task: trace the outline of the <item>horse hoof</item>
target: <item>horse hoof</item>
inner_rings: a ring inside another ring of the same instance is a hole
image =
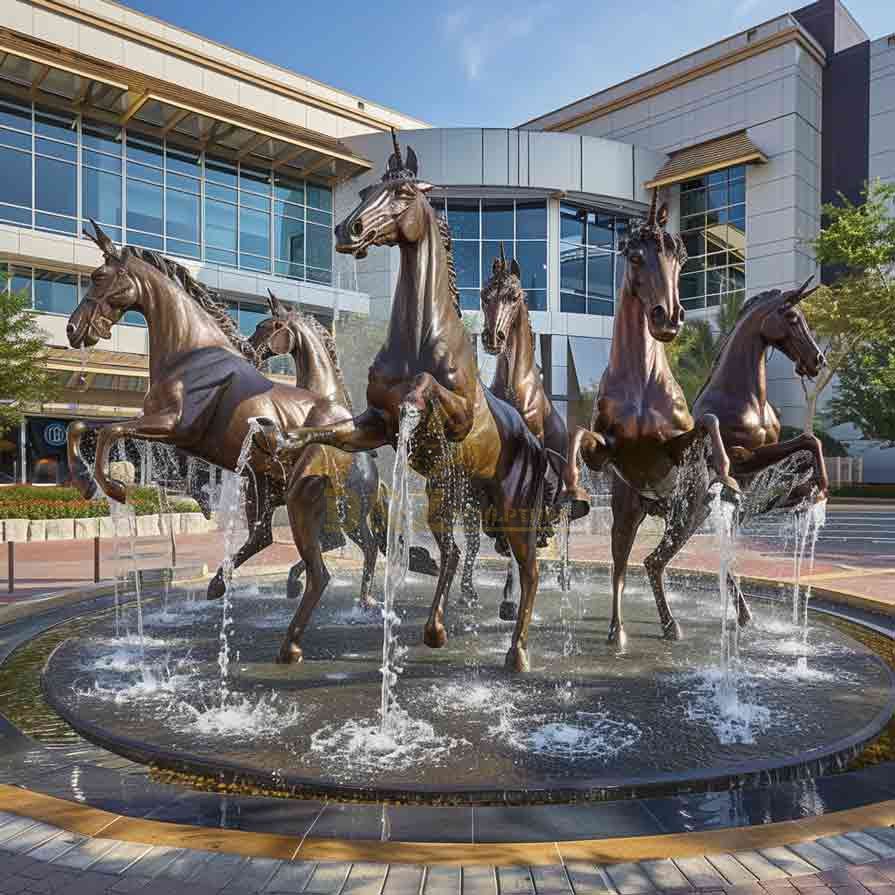
[[[499,609],[499,618],[503,621],[514,621],[517,617],[517,606],[513,601],[505,600],[501,602]]]
[[[663,638],[670,641],[679,641],[683,639],[682,631],[678,622],[673,618],[663,630]]]
[[[611,628],[607,640],[608,644],[616,647],[620,650],[626,649],[628,637],[622,624]]]
[[[213,600],[221,598],[224,594],[226,590],[222,576],[218,572],[209,583],[206,596],[208,600]]]
[[[303,652],[300,646],[288,640],[280,649],[277,659],[277,664],[299,664],[303,662]]]
[[[443,624],[426,624],[424,631],[424,635],[423,639],[426,646],[435,649],[439,649],[445,646],[447,642],[447,633]]]
[[[570,507],[570,519],[575,520],[584,517],[589,513],[590,507],[590,496],[584,489],[577,487],[573,489],[564,491],[560,497],[560,503],[568,503]]]
[[[425,548],[418,546],[411,546],[409,549],[409,569],[413,572],[433,577],[437,577],[439,573],[439,568],[438,564]]]
[[[526,649],[519,647],[511,647],[506,654],[505,665],[507,669],[516,673],[528,672],[531,668]]]

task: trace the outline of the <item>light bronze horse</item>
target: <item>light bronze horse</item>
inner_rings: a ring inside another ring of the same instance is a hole
[[[91,346],[111,335],[111,328],[129,310],[141,311],[147,322],[150,347],[150,385],[141,416],[103,426],[98,430],[94,476],[102,491],[120,503],[126,501],[126,486],[108,476],[107,465],[110,446],[119,439],[132,438],[168,444],[225,469],[236,470],[253,417],[273,419],[283,428],[336,423],[351,418],[348,409],[326,396],[270,381],[256,369],[254,349],[239,333],[226,311],[184,267],[150,250],[128,247],[118,250],[96,224],[92,237],[103,253],[103,264],[92,273],[90,288],[70,317],[67,330],[71,347]],[[323,445],[311,445],[287,466],[253,445],[248,462],[250,519],[257,518],[267,501],[268,487],[282,488],[295,544],[308,569],[308,590],[318,600],[330,578],[322,557],[321,534],[327,521],[327,495],[347,479],[352,457]],[[69,463],[81,492],[88,493],[95,487],[78,449],[85,426],[77,422],[70,427]],[[288,636],[278,659],[295,661]]]
[[[259,323],[249,341],[257,353],[260,363],[274,356],[289,355],[294,361],[297,387],[325,396],[352,411],[351,399],[345,384],[333,336],[316,318],[280,301],[270,291],[268,301],[272,316]],[[371,594],[378,551],[386,552],[386,530],[389,506],[388,489],[380,480],[373,453],[354,453],[347,479],[340,488],[341,504],[338,508],[341,529],[363,552],[364,560],[359,601],[362,608],[373,609],[379,605]],[[437,570],[423,547],[411,547],[411,570],[436,575]],[[301,577],[307,565],[301,559],[290,571],[287,595],[293,598],[301,595]],[[326,532],[324,549],[342,546],[344,539],[338,531]],[[271,511],[264,519],[267,544],[273,540],[270,530]]]
[[[609,364],[598,387],[591,430],[580,428],[571,436],[565,476],[565,495],[572,503],[572,519],[587,513],[590,498],[579,484],[577,455],[594,471],[608,465],[612,471],[612,521],[613,599],[609,641],[623,648],[626,640],[621,608],[627,564],[637,531],[648,510],[666,517],[666,528],[661,541],[645,560],[664,637],[675,640],[683,635],[669,607],[664,584],[664,567],[693,533],[702,516],[697,508],[704,499],[713,478],[734,493],[740,489],[732,477],[717,418],[708,412],[693,421],[682,391],[671,371],[663,345],[677,336],[685,315],[678,296],[678,278],[687,253],[680,238],[667,232],[668,208],[664,203],[657,211],[657,191],[654,191],[647,221],[633,230],[621,248],[627,263],[617,305]],[[748,611],[743,602],[739,607],[741,620]],[[685,512],[673,512],[679,507],[691,507]]]
[[[481,339],[484,350],[497,358],[496,369],[490,388],[492,393],[518,410],[528,428],[548,452],[547,460],[560,476],[565,465],[568,446],[568,432],[564,421],[547,396],[535,357],[534,336],[521,279],[521,272],[516,259],[507,260],[502,242],[499,256],[493,260],[491,276],[481,291],[481,301],[484,317]],[[461,583],[463,599],[474,605],[477,601],[473,578],[475,561],[478,553],[480,518],[477,506],[473,505],[467,512],[466,547]],[[513,565],[509,563],[499,615],[504,620],[516,618],[516,605],[512,598],[514,584]],[[539,546],[547,544],[545,537]]]
[[[425,197],[432,186],[418,179],[418,162],[411,148],[404,159],[396,141],[383,181],[361,191],[361,203],[336,229],[337,251],[363,258],[371,245],[399,246],[402,261],[386,340],[369,369],[366,411],[352,420],[321,426],[292,429],[277,455],[287,459],[311,443],[323,443],[352,452],[372,450],[386,444],[396,445],[403,408],[414,407],[423,415],[410,443],[410,464],[427,479],[429,524],[440,550],[440,573],[423,640],[432,648],[446,643],[445,604],[460,555],[452,535],[455,475],[449,474],[446,453],[453,453],[455,467],[483,500],[487,532],[505,537],[519,568],[522,598],[506,666],[517,671],[528,670],[527,640],[538,581],[536,542],[541,505],[553,501],[545,453],[514,408],[493,396],[480,382],[473,349],[462,322],[452,260],[450,231]],[[294,630],[293,650],[299,651],[300,629]]]
[[[744,304],[733,329],[718,351],[710,377],[699,391],[693,406],[694,414],[712,413],[718,418],[723,441],[730,457],[732,474],[745,489],[759,472],[800,452],[809,452],[813,466],[811,479],[785,496],[785,505],[824,498],[829,488],[821,443],[814,435],[805,433],[781,443],[779,418],[767,398],[767,355],[770,348],[779,350],[794,363],[797,376],[817,377],[825,360],[798,304],[815,290],[807,288],[813,278],[809,278],[800,288],[786,292],[771,290],[755,295]]]

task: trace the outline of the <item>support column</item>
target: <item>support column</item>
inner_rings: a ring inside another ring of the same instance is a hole
[[[27,483],[27,438],[26,421],[24,418],[20,424],[20,483]]]

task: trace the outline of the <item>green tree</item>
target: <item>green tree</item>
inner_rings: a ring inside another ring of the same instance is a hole
[[[803,383],[806,400],[804,431],[813,432],[819,397],[835,377],[843,372],[848,364],[862,354],[872,361],[874,351],[864,352],[868,346],[887,344],[895,335],[895,222],[891,210],[895,204],[895,184],[876,181],[868,185],[863,193],[865,201],[857,206],[841,195],[837,204],[825,204],[822,209],[826,222],[813,246],[818,261],[833,271],[833,284],[820,288],[801,304],[807,320],[824,351],[827,364],[814,381]],[[840,401],[840,416],[847,410]],[[856,419],[844,421],[862,424]]]
[[[38,405],[54,398],[58,388],[46,366],[45,334],[38,328],[35,316],[30,311],[30,297],[25,293],[17,293],[6,289],[6,275],[0,274],[0,430],[16,425],[23,419],[26,407],[30,405]]]
[[[881,442],[885,448],[895,447],[895,336],[870,343],[846,358],[840,368],[836,394],[823,415],[830,425],[853,423],[861,432],[865,439]]]
[[[692,405],[700,389],[710,375],[713,363],[721,344],[736,325],[744,300],[743,292],[725,294],[721,301],[715,327],[705,318],[686,322],[681,332],[673,342],[666,344],[666,351],[673,373],[683,390],[688,403]]]

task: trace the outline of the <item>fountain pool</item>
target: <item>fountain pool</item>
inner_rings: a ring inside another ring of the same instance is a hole
[[[221,606],[172,593],[165,608],[145,594],[143,661],[134,639],[116,635],[114,616],[99,615],[56,649],[44,667],[43,688],[49,702],[80,734],[116,752],[157,767],[270,789],[368,799],[478,803],[600,799],[762,782],[827,771],[840,765],[883,728],[895,710],[892,673],[882,659],[812,609],[806,630],[793,622],[789,602],[754,602],[754,623],[740,635],[738,656],[725,676],[720,669],[721,606],[716,583],[692,581],[673,590],[674,612],[685,624],[686,640],[675,643],[661,639],[653,599],[645,583],[632,574],[626,598],[627,649],[620,655],[606,641],[610,603],[606,571],[571,563],[571,601],[548,571],[543,574],[531,637],[532,673],[512,676],[502,668],[513,624],[497,619],[504,568],[479,574],[479,608],[449,606],[447,647],[433,651],[421,643],[430,598],[431,579],[408,577],[395,617],[395,715],[386,735],[381,728],[382,616],[357,609],[358,577],[341,569],[335,575],[303,642],[305,662],[298,666],[274,665],[279,640],[296,606],[286,598],[285,578],[244,576],[234,583],[230,606],[229,666],[223,702],[219,667]],[[122,628],[137,630],[133,606],[124,611]]]

